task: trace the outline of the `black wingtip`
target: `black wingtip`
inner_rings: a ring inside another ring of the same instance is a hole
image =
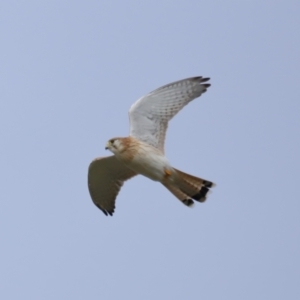
[[[98,204],[95,204],[107,217],[108,215],[113,216],[114,210],[109,211],[101,208]]]
[[[209,83],[204,83],[207,82],[211,79],[208,77],[205,78],[199,77],[196,78],[200,81],[202,87],[203,86],[205,89],[203,91],[204,94],[207,90],[207,88],[208,88],[212,85]]]
[[[201,81],[202,83],[205,82],[209,81],[211,79],[207,77],[206,78],[202,78]]]

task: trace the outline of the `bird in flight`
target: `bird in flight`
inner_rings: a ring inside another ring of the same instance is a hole
[[[139,174],[143,175],[162,184],[178,199],[186,206],[192,206],[195,200],[203,203],[206,199],[208,191],[214,186],[213,182],[197,177],[188,174],[174,168],[169,162],[164,153],[164,144],[168,121],[174,117],[182,108],[194,99],[202,95],[210,85],[208,82],[210,78],[197,77],[193,77],[171,83],[161,87],[142,97],[133,104],[129,110],[130,128],[130,135],[127,137],[118,137],[110,139],[107,143],[105,149],[110,150],[114,154],[111,156],[97,158],[91,162],[88,171],[88,186],[91,198],[96,206],[106,215],[113,215],[115,208],[115,201],[120,189],[125,181]]]

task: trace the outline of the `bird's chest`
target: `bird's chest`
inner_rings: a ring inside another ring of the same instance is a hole
[[[145,151],[141,150],[136,153],[130,160],[123,160],[124,163],[131,169],[137,173],[145,176],[155,181],[162,181],[165,175],[165,169],[172,169],[168,161],[164,155],[158,152],[154,151]]]

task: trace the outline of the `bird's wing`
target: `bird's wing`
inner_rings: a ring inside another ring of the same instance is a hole
[[[88,185],[90,194],[93,201],[96,206],[106,215],[112,215],[114,211],[115,207],[115,200],[120,189],[125,181],[131,178],[137,174],[126,167],[123,163],[119,162],[115,156],[109,156],[95,159],[91,163],[88,170]]]
[[[177,114],[183,107],[206,91],[210,84],[206,83],[210,78],[194,77],[174,82],[159,88],[137,100],[131,107],[129,111],[130,125],[130,135],[155,147],[163,151],[164,149],[164,144],[165,136],[169,120]]]

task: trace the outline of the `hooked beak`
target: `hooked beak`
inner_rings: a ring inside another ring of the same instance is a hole
[[[108,150],[110,148],[108,147],[109,145],[108,141],[105,147],[105,150]]]

